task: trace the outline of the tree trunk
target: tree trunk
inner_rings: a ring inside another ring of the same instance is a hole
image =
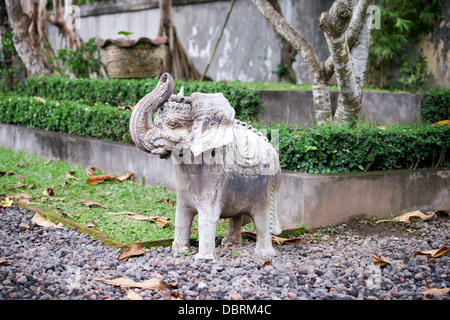
[[[313,48],[300,32],[296,30],[282,17],[276,11],[269,3],[270,0],[252,0],[255,6],[281,36],[302,54],[308,68],[313,89],[314,104],[316,115],[316,119],[319,124],[332,120],[328,84],[334,72],[336,73],[339,91],[338,107],[334,118],[340,122],[347,122],[357,118],[361,107],[362,95],[362,89],[367,58],[370,33],[367,22],[368,17],[367,10],[373,0],[335,0],[329,11],[322,14],[320,20],[320,28],[324,31],[331,55],[324,63],[319,61]]]
[[[7,33],[12,31],[9,22],[5,4],[3,0],[0,3],[0,35],[3,42],[7,37]],[[7,50],[3,45],[1,50],[3,67],[4,71],[11,70],[13,63],[13,58],[12,53]],[[13,86],[13,78],[11,74],[7,74],[7,72],[4,72],[4,76],[5,86],[7,90],[12,90]]]
[[[355,6],[352,0],[337,0],[333,4],[329,11],[322,14],[320,20],[320,27],[324,32],[328,44],[337,78],[339,90],[339,95],[338,104],[335,115],[335,121],[340,122],[349,122],[358,118],[362,102],[362,89],[364,82],[364,75],[366,68],[370,31],[367,20],[371,18],[371,14],[367,10],[372,1],[364,0],[360,0]]]
[[[308,68],[310,78],[313,88],[313,99],[317,123],[322,124],[332,120],[330,98],[328,84],[321,78],[321,65],[315,51],[310,44],[301,33],[292,27],[270,4],[267,0],[252,0],[255,6],[259,11],[279,34],[295,48],[302,56]]]
[[[176,79],[193,80],[200,80],[201,75],[187,55],[177,35],[176,29],[172,22],[171,14],[172,0],[159,0],[159,5],[161,14],[159,32],[159,36],[166,36],[168,39],[168,44],[169,48],[164,69],[164,72],[173,73]]]
[[[69,49],[75,49],[83,44],[84,42],[73,27],[72,25],[68,27],[67,22],[68,18],[72,16],[72,0],[65,0],[64,8],[60,0],[53,1],[54,11],[55,14],[48,17],[48,21],[55,25],[57,27],[60,34],[65,43],[65,47]],[[47,3],[47,0],[44,0],[45,4]],[[45,11],[45,5],[43,9]]]
[[[339,122],[348,122],[357,117],[361,107],[361,90],[357,86],[355,74],[353,68],[353,64],[348,45],[346,31],[351,19],[353,10],[352,0],[339,0],[334,2],[332,6],[328,12],[322,13],[319,26],[324,31],[326,40],[334,63],[334,70],[336,74],[339,91],[339,96],[337,109],[335,115],[335,119]]]
[[[25,66],[27,72],[27,76],[37,76],[43,74],[50,74],[52,71],[41,54],[38,34],[34,32],[30,32],[30,27],[33,20],[23,12],[20,0],[5,0],[7,10],[10,23],[14,33],[13,41],[17,52]]]

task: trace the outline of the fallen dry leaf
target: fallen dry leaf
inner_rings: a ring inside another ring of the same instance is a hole
[[[162,280],[158,278],[152,278],[138,283],[128,278],[122,277],[114,279],[97,279],[95,280],[114,286],[120,286],[132,288],[132,287],[137,288],[156,290],[170,289],[172,286]]]
[[[9,265],[10,263],[10,261],[3,258],[0,258],[0,266],[3,265]]]
[[[64,227],[60,227],[51,221],[43,217],[38,213],[35,213],[35,214],[32,219],[32,222],[40,226],[44,227],[48,227],[60,229],[64,229]]]
[[[88,167],[85,172],[87,172],[85,173],[89,176],[94,176],[96,171],[99,169],[95,167]]]
[[[186,300],[186,298],[184,298],[178,290],[171,290],[168,292],[169,294],[168,300]]]
[[[257,239],[257,234],[254,232],[247,231],[243,231],[241,232],[242,236],[245,236],[251,238],[255,240]]]
[[[438,122],[437,122],[432,125],[446,125],[450,126],[450,120],[443,120]]]
[[[87,179],[87,184],[92,185],[98,184],[98,183],[106,181],[114,181],[114,177],[112,177],[108,175],[101,175],[97,176],[88,176]]]
[[[128,172],[120,176],[116,176],[115,179],[117,181],[123,181],[129,179],[134,173],[129,171]]]
[[[15,173],[14,172],[10,172],[0,171],[0,176],[7,175],[14,175]]]
[[[149,217],[141,214],[137,214],[135,215],[131,215],[130,218],[141,221],[149,221]]]
[[[450,219],[450,215],[447,211],[443,210],[436,210],[438,211],[431,212],[427,212],[427,214],[431,214],[435,215],[440,218]]]
[[[231,293],[229,296],[229,300],[243,300],[243,299],[240,294],[236,293]]]
[[[66,179],[71,179],[80,180],[76,177],[72,175],[76,172],[74,171],[67,171],[66,174]]]
[[[117,108],[124,110],[128,110],[132,111],[135,105],[132,106],[126,105],[122,106],[120,106]]]
[[[447,217],[447,219],[449,215],[446,211],[442,210],[439,210],[434,212],[430,211],[425,214],[422,212],[418,210],[415,211],[407,212],[400,215],[391,219],[377,220],[376,224],[384,222],[403,222],[403,227],[406,231],[411,232],[413,231],[407,230],[405,226],[410,224],[414,221],[416,220],[420,220],[424,221],[430,219],[435,215],[439,217]]]
[[[398,216],[393,218],[394,219],[378,220],[376,223],[396,221],[400,222],[404,222],[406,224],[410,224],[412,221],[417,220],[427,220],[433,217],[434,213],[426,214],[425,214],[418,210],[415,211],[409,212],[407,212],[402,214]]]
[[[108,212],[104,214],[111,215],[136,215],[138,214],[133,212],[127,211],[122,211],[124,212],[118,212],[116,213]]]
[[[145,248],[139,243],[131,243],[129,247],[123,250],[122,250],[117,259],[120,261],[125,261],[129,258],[135,256],[141,255],[144,254],[145,250]]]
[[[18,180],[21,181],[25,181],[25,177],[20,174],[19,173]]]
[[[272,264],[271,260],[265,260],[265,261],[262,265],[257,267],[257,269],[260,269],[265,267],[268,266],[272,265]]]
[[[440,295],[447,295],[447,294],[450,290],[450,288],[449,288],[443,287],[445,288],[429,288],[416,293],[421,294],[423,294],[423,300],[428,300],[427,295],[435,295],[433,296]]]
[[[165,197],[159,200],[154,201],[154,203],[156,203],[165,202],[169,207],[173,207],[174,206],[173,201],[170,197]]]
[[[59,209],[63,212],[61,212],[62,216],[65,216],[70,218],[74,218],[79,216],[80,215],[76,215],[68,213],[62,211],[62,209]]]
[[[163,228],[167,226],[170,222],[170,219],[169,219],[165,217],[157,216],[152,216],[151,218],[150,216],[148,221],[152,222],[156,222],[158,224]]]
[[[169,218],[158,216],[150,216],[150,217],[145,215],[132,212],[128,211],[122,211],[124,212],[113,213],[109,212],[104,214],[113,215],[126,215],[133,219],[143,221],[155,222],[164,228],[165,227],[171,222]]]
[[[19,202],[18,203],[24,204],[27,205],[38,205],[41,203],[32,202],[28,199],[21,199],[17,201]]]
[[[34,189],[37,187],[36,184],[30,185],[32,186],[28,186],[25,184],[16,184],[18,185],[13,185],[14,188],[23,188],[27,190]]]
[[[44,196],[45,195],[51,196],[54,195],[54,192],[52,188],[48,187],[43,191]]]
[[[89,220],[87,224],[86,223],[86,227],[91,228],[95,228],[97,224],[94,220]]]
[[[101,182],[108,181],[123,181],[131,177],[134,173],[130,172],[127,172],[126,174],[119,176],[117,176],[113,177],[108,175],[90,176],[87,177],[87,184],[93,185],[97,184]]]
[[[91,207],[98,207],[107,208],[101,204],[100,203],[96,201],[82,200],[83,201],[78,201],[74,203],[80,203],[86,206]]]
[[[18,200],[25,199],[32,199],[34,198],[33,195],[26,193],[18,193],[13,196],[12,197]]]
[[[424,255],[428,257],[432,257],[434,258],[439,257],[443,255],[449,251],[449,248],[445,246],[441,247],[442,248],[432,250],[424,251],[423,252],[419,251],[414,252],[413,257],[414,258],[419,255]]]
[[[297,245],[303,242],[304,241],[300,238],[284,238],[272,235],[271,239],[273,244],[279,244],[277,245],[286,244]],[[249,237],[255,240],[257,239],[257,234],[254,232],[247,231],[243,231],[241,235]]]
[[[371,254],[370,256],[375,265],[379,267],[380,268],[382,268],[390,264],[390,261],[383,256],[382,253],[378,253],[378,255],[376,254]]]
[[[51,201],[64,201],[65,199],[66,198],[51,197],[49,197],[48,200]]]
[[[138,294],[131,289],[129,288],[124,289],[126,290],[127,294],[126,300],[143,300],[143,298]]]
[[[38,204],[33,202],[32,202],[29,200],[34,198],[33,195],[26,193],[18,193],[14,195],[10,198],[13,198],[17,200],[17,202],[19,202],[23,204]]]
[[[18,163],[14,166],[17,167],[22,167],[26,168],[30,167],[30,165],[22,164]]]

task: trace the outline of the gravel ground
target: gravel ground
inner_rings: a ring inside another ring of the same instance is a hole
[[[414,258],[412,254],[417,251],[436,249],[449,245],[449,220],[440,218],[417,222],[419,227],[408,237],[378,234],[364,234],[355,232],[348,223],[334,227],[335,234],[314,234],[303,244],[275,246],[280,255],[268,261],[251,256],[255,243],[250,241],[243,245],[230,248],[218,246],[219,263],[205,263],[194,260],[193,256],[175,253],[170,248],[156,247],[147,249],[143,255],[130,258],[125,262],[117,259],[121,250],[108,247],[95,239],[71,229],[42,228],[31,221],[34,213],[13,206],[8,208],[0,209],[0,300],[82,300],[127,299],[127,290],[122,287],[115,287],[97,280],[126,277],[138,282],[156,277],[172,285],[170,289],[156,290],[133,288],[133,292],[145,299],[165,300],[180,297],[190,300],[224,300],[233,299],[256,300],[286,300],[290,299],[311,300],[419,300],[425,297],[419,292],[428,288],[450,288],[450,252],[435,259],[420,255]],[[381,269],[373,264],[370,254],[381,252],[391,264]],[[427,299],[450,300],[450,292],[445,295],[425,295]]]

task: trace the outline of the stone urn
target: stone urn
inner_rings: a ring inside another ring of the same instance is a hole
[[[162,71],[166,57],[167,47],[166,45],[167,37],[159,37],[153,40],[145,37],[142,37],[137,40],[130,40],[121,38],[117,39],[109,39],[105,40],[97,39],[96,43],[100,48],[100,57],[101,61],[104,66],[109,77],[114,78],[155,78],[159,77]]]

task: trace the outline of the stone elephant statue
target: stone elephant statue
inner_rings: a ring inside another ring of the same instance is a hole
[[[139,101],[134,108],[130,120],[130,129],[132,140],[138,148],[164,158],[172,157],[175,164],[177,193],[177,200],[175,222],[175,234],[172,248],[180,252],[188,252],[190,248],[190,231],[194,216],[198,213],[199,248],[195,258],[216,261],[215,243],[216,227],[219,218],[229,218],[227,234],[223,241],[242,243],[241,231],[242,217],[246,215],[251,217],[255,225],[257,236],[255,254],[267,258],[277,254],[271,243],[271,234],[281,234],[281,229],[277,213],[277,195],[279,190],[281,170],[277,153],[264,135],[244,122],[234,119],[235,112],[225,97],[220,93],[212,94],[194,93],[189,96],[184,96],[183,89],[176,95],[174,93],[175,85],[171,75],[166,73],[161,76],[155,89]]]

